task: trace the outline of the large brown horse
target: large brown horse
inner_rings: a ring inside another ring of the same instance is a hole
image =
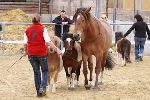
[[[77,9],[76,13],[75,14],[73,17],[75,24],[75,33],[77,33],[81,35],[81,47],[83,63],[83,72],[85,79],[85,87],[86,89],[90,89],[91,85],[88,84],[88,79],[87,76],[88,72],[87,67],[87,63],[88,61],[88,65],[90,72],[90,79],[89,81],[92,81],[92,73],[93,69],[92,56],[93,54],[96,58],[96,64],[95,71],[96,75],[95,88],[98,88],[98,78],[101,71],[101,78],[102,78],[105,65],[108,68],[112,68],[114,65],[113,61],[108,53],[108,51],[111,45],[112,41],[112,33],[110,25],[106,22],[105,21],[101,21],[96,18],[90,14],[91,7],[88,8],[81,8]]]

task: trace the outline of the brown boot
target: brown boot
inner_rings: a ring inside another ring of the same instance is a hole
[[[42,96],[46,96],[46,88],[43,88],[42,95]]]

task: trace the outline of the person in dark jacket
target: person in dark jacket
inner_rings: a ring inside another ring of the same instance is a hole
[[[135,62],[142,61],[143,61],[143,57],[144,47],[146,41],[146,37],[149,41],[150,39],[150,31],[147,24],[144,22],[142,17],[140,17],[142,16],[138,14],[133,17],[138,21],[136,22],[132,25],[132,26],[124,35],[125,38],[128,34],[130,34],[132,30],[135,30],[135,34],[134,38],[135,44]]]
[[[68,33],[69,31],[69,29],[70,25],[68,25],[73,23],[73,20],[72,20],[66,16],[66,14],[65,10],[63,10],[59,13],[61,14],[55,18],[55,19],[51,22],[56,23],[55,28],[55,35],[59,37],[60,39],[64,33]],[[61,23],[63,26],[63,34],[61,34]]]

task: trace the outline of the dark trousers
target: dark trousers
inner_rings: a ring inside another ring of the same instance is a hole
[[[48,57],[46,56],[28,56],[28,60],[29,60],[33,68],[34,74],[34,78],[36,90],[39,91],[39,89],[42,89],[40,88],[45,89],[46,89],[48,78]],[[42,73],[42,79],[41,76],[41,71]]]

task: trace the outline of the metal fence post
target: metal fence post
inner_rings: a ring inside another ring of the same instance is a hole
[[[63,33],[63,24],[61,24],[61,39],[62,41]],[[61,44],[61,51],[63,48],[63,41]]]
[[[140,15],[142,15],[143,5],[143,0],[140,0]]]
[[[4,44],[5,40],[5,23],[2,23],[2,37],[1,35],[2,41],[2,54],[6,53],[4,52],[5,50],[5,42]]]
[[[117,4],[116,0],[113,0],[114,5],[113,12],[113,23],[116,23],[116,19],[117,9]],[[113,25],[113,31],[115,31],[115,25]]]

